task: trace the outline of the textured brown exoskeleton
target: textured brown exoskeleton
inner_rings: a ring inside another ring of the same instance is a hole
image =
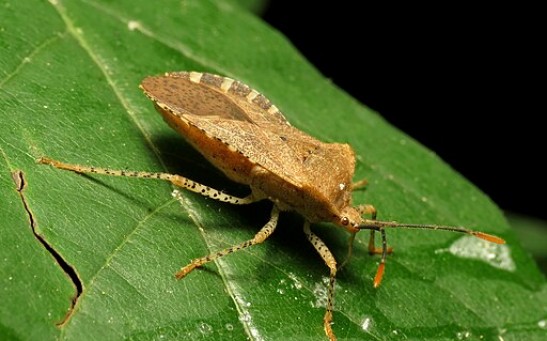
[[[376,220],[376,211],[372,205],[352,206],[352,190],[364,185],[366,181],[352,182],[356,158],[352,149],[348,144],[324,143],[291,126],[276,106],[262,95],[241,82],[215,75],[195,72],[176,72],[144,79],[140,87],[151,100],[167,122],[216,167],[222,171],[232,180],[250,186],[251,194],[243,198],[235,197],[180,176],[166,173],[136,172],[114,170],[69,164],[43,157],[39,162],[75,172],[159,179],[169,181],[175,185],[208,197],[233,204],[248,204],[266,199],[274,203],[269,221],[252,239],[231,247],[192,261],[175,274],[180,279],[196,268],[225,255],[265,241],[275,230],[280,211],[296,211],[305,218],[304,233],[330,269],[326,312],[324,318],[324,330],[330,340],[336,339],[331,326],[333,309],[334,283],[337,270],[336,260],[323,241],[310,230],[310,224],[317,222],[332,222],[351,233],[349,251],[350,255],[355,234],[363,229],[370,230],[369,252],[382,254],[381,259],[373,284],[378,287],[383,277],[386,256],[391,250],[387,248],[385,228],[397,227],[445,230],[469,234],[496,243],[504,243],[503,239],[487,234],[458,227],[415,224],[403,224]],[[375,231],[381,232],[382,248],[376,248],[374,242]]]

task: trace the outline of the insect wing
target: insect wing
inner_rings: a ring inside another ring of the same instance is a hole
[[[303,163],[313,151],[319,149],[323,143],[292,127],[276,107],[262,95],[240,82],[214,75],[191,72],[179,72],[158,76],[148,77],[142,82],[141,87],[160,109],[167,110],[173,115],[203,131],[208,137],[220,140],[254,163],[292,183],[298,187],[308,183],[310,179]]]

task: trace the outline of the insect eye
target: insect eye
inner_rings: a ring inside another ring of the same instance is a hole
[[[341,220],[341,224],[344,225],[344,226],[349,224],[349,219],[346,217],[342,217]]]

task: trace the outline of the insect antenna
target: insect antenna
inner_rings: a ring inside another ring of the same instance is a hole
[[[384,228],[398,228],[419,229],[440,230],[461,233],[472,235],[479,238],[498,244],[505,244],[505,240],[499,237],[493,235],[478,231],[470,230],[463,227],[428,224],[422,224],[400,223],[392,221],[382,221],[370,219],[364,219],[358,229],[365,229],[381,231]]]
[[[386,254],[388,251],[386,240],[385,228],[400,228],[417,229],[440,230],[468,234],[496,244],[505,244],[505,240],[496,236],[482,232],[467,229],[463,227],[428,224],[422,224],[400,223],[392,221],[381,221],[373,219],[364,219],[358,229],[365,229],[373,231],[380,231],[382,239],[381,260],[374,278],[374,286],[375,288],[379,286],[382,280],[385,269]]]

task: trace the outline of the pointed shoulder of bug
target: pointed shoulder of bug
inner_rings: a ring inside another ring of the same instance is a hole
[[[298,197],[303,195],[313,197],[327,205],[334,205],[333,209],[348,204],[350,187],[354,169],[354,153],[348,145],[322,142],[291,126],[279,109],[263,95],[240,81],[212,74],[196,72],[172,72],[164,75],[148,77],[141,82],[141,87],[147,96],[154,101],[156,107],[168,123],[179,132],[211,162],[233,180],[242,183],[257,186],[264,190],[269,197],[275,196],[275,190],[280,189],[286,193],[292,185],[297,192],[293,196]],[[301,209],[293,207],[296,203],[285,203],[307,216]]]

